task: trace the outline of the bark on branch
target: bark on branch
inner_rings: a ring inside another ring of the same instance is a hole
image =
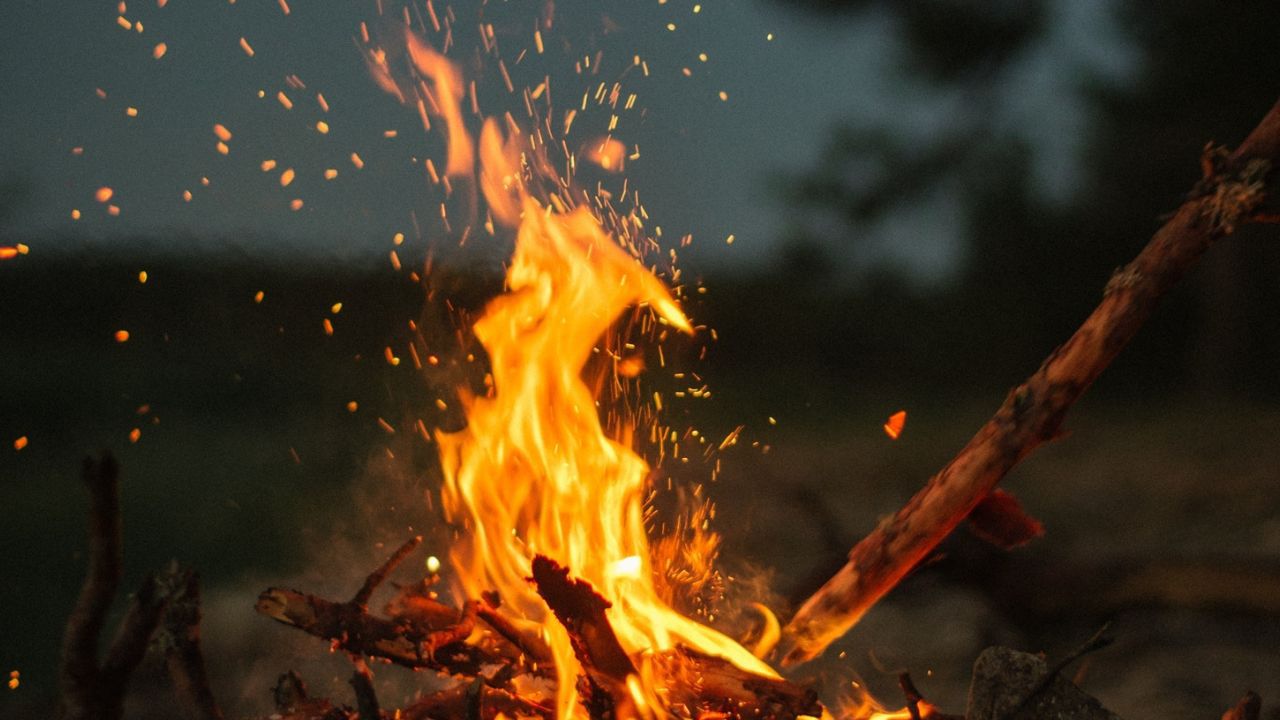
[[[780,649],[784,667],[811,660],[852,627],[866,611],[930,553],[982,501],[1021,459],[1058,434],[1065,414],[1125,346],[1151,314],[1161,297],[1192,268],[1201,255],[1217,240],[1248,221],[1264,221],[1275,212],[1276,184],[1272,168],[1280,163],[1280,106],[1278,102],[1234,152],[1208,147],[1202,159],[1204,176],[1174,215],[1158,231],[1136,259],[1114,274],[1099,305],[1067,342],[1055,350],[1029,379],[1011,391],[1003,405],[948,465],[933,477],[907,504],[854,547],[845,566],[802,605],[784,630]]]
[[[100,638],[122,576],[123,555],[122,548],[118,465],[111,455],[105,453],[98,462],[88,457],[84,462],[82,474],[89,493],[88,567],[79,597],[67,621],[63,639],[60,678],[61,697],[57,715],[64,720],[114,720],[122,716],[124,697],[131,674],[145,656],[148,644],[164,610],[166,599],[154,576],[148,576],[133,598],[101,663],[98,656]]]

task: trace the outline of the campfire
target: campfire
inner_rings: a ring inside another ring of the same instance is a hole
[[[441,520],[457,531],[445,562],[426,562],[423,576],[393,587],[387,578],[421,549],[422,537],[410,538],[347,599],[323,598],[301,589],[270,587],[257,598],[257,613],[317,637],[316,653],[332,650],[352,659],[356,707],[307,695],[302,679],[289,672],[278,683],[275,718],[495,718],[870,719],[945,717],[902,675],[902,709],[890,711],[865,693],[824,703],[807,683],[780,674],[819,655],[966,519],[999,546],[1015,547],[1043,530],[998,483],[1017,462],[1059,433],[1065,413],[1130,339],[1159,299],[1212,243],[1242,223],[1268,218],[1270,163],[1280,155],[1280,105],[1236,151],[1208,150],[1201,184],[1137,259],[1116,273],[1097,309],[918,494],[851,551],[848,564],[794,613],[758,605],[756,625],[734,638],[683,602],[714,579],[716,541],[709,507],[694,502],[662,533],[651,513],[652,467],[636,448],[669,444],[654,407],[662,396],[640,399],[644,359],[699,332],[666,282],[648,266],[650,247],[639,217],[613,213],[607,198],[585,194],[551,156],[559,142],[545,116],[486,118],[476,140],[462,117],[470,79],[423,39],[407,29],[397,40],[415,72],[407,81],[383,48],[369,46],[365,58],[378,85],[448,133],[443,180],[472,198],[476,233],[515,235],[503,291],[468,329],[488,357],[483,389],[459,388],[466,427],[432,434],[443,472]],[[96,660],[96,637],[119,580],[117,469],[109,459],[85,465],[92,503],[90,574],[66,635],[63,686],[66,717],[117,717],[126,683],[157,627],[176,688],[197,717],[222,716],[207,682],[199,647],[199,592],[193,573],[176,569],[151,580],[137,595],[106,662]],[[1107,643],[1102,632],[1058,663],[1019,654],[983,656],[1002,695],[970,698],[969,720],[1048,717],[1061,707],[1079,708],[1072,716],[1109,716],[1060,675],[1070,661]],[[384,708],[373,690],[372,673],[399,671],[387,665],[437,673],[450,682],[401,709]],[[626,150],[602,136],[571,160],[616,171]],[[896,413],[884,428],[893,438],[903,431],[905,415]],[[1256,698],[1231,712],[1257,717]]]

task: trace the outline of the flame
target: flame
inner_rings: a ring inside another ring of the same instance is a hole
[[[892,710],[878,702],[861,684],[855,683],[848,687],[846,695],[837,702],[836,717],[858,720],[914,720],[915,715],[908,706],[897,710]],[[937,707],[922,699],[916,699],[916,714],[923,720],[941,714]]]
[[[540,201],[526,182],[532,174],[554,181],[547,164],[519,145],[525,138],[508,115],[509,137],[492,118],[483,124],[479,142],[479,184],[493,220],[516,229],[516,243],[506,279],[507,292],[492,301],[473,329],[490,358],[489,393],[462,399],[468,425],[460,432],[436,433],[444,475],[443,506],[448,519],[466,530],[449,554],[463,597],[472,598],[496,590],[510,619],[546,637],[556,664],[558,718],[579,717],[575,685],[580,669],[567,636],[528,581],[534,555],[546,555],[589,583],[612,604],[607,616],[621,644],[640,669],[626,684],[636,707],[646,715],[664,716],[655,667],[647,658],[680,645],[723,658],[751,672],[776,678],[775,671],[733,640],[677,612],[663,600],[654,579],[655,569],[645,523],[646,463],[631,447],[632,429],[610,438],[603,426],[597,399],[582,376],[583,368],[617,317],[633,305],[648,308],[657,322],[691,335],[693,328],[665,286],[613,238],[586,207],[570,209],[559,195]],[[472,175],[476,156],[459,107],[463,85],[459,71],[410,32],[407,49],[415,67],[433,87],[418,111],[444,119],[448,136],[448,174]],[[374,73],[380,84],[391,91],[386,76]]]

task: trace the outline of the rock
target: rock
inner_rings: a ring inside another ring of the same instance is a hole
[[[1117,716],[1061,675],[1054,678],[1049,685],[1036,693],[1048,671],[1047,663],[1042,657],[1002,647],[991,647],[984,651],[975,662],[966,712],[966,720],[1121,720]],[[1036,696],[1023,704],[1034,691]]]

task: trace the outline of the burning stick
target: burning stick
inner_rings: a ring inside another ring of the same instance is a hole
[[[815,693],[780,679],[754,675],[723,659],[680,646],[653,656],[654,667],[664,689],[667,708],[675,717],[722,718],[738,720],[775,720],[806,715],[818,717],[823,712]],[[622,648],[604,611],[611,605],[584,580],[570,578],[568,569],[543,556],[536,556],[531,567],[538,593],[569,632],[575,655],[583,667],[590,692],[584,692],[582,701],[591,718],[628,715],[619,708],[631,706],[632,715],[645,698],[632,690],[631,684],[638,675],[637,667]]]
[[[539,638],[528,637],[496,613],[491,606],[477,601],[467,601],[460,611],[438,602],[423,583],[407,586],[387,607],[388,619],[368,612],[369,598],[390,574],[422,541],[420,536],[405,543],[380,567],[368,576],[359,591],[348,602],[336,602],[287,588],[269,588],[261,593],[256,604],[258,613],[332,642],[336,647],[356,656],[377,657],[412,669],[427,668],[448,674],[473,678],[479,676],[483,665],[509,666],[536,675],[551,670],[537,667],[551,656]],[[513,646],[513,650],[487,642],[465,642],[476,628],[477,619],[483,620]],[[533,667],[525,668],[526,659]]]
[[[1202,159],[1204,176],[1177,212],[1158,231],[1136,259],[1113,275],[1098,306],[1066,343],[1055,350],[1026,382],[1014,389],[996,413],[945,468],[932,478],[907,504],[854,547],[845,566],[806,601],[785,628],[780,648],[784,666],[809,661],[849,630],[867,610],[916,566],[995,489],[998,482],[1037,446],[1056,437],[1066,413],[1136,333],[1163,296],[1216,240],[1231,233],[1241,223],[1275,221],[1275,207],[1265,207],[1272,167],[1280,161],[1280,106],[1278,102],[1234,152],[1208,146]]]
[[[146,578],[118,627],[117,634],[101,664],[98,660],[99,639],[122,575],[122,549],[118,465],[108,453],[97,461],[87,457],[83,466],[83,478],[90,492],[88,554],[88,568],[79,598],[68,619],[63,640],[60,674],[61,700],[57,715],[64,720],[87,718],[110,720],[122,717],[123,699],[131,675],[142,659],[165,606],[165,600],[153,575]]]

